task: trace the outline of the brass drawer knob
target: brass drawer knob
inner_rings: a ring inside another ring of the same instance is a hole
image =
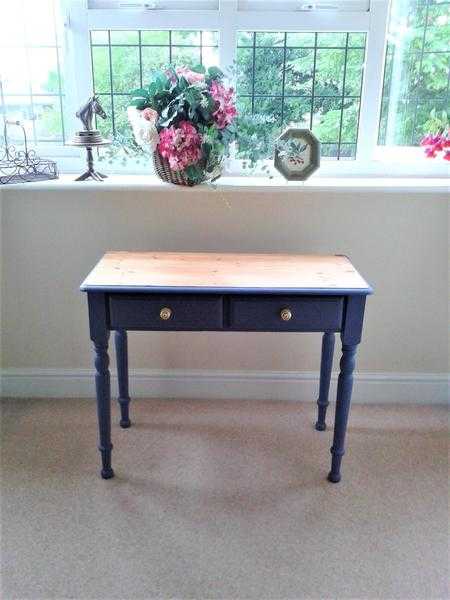
[[[292,313],[290,309],[289,308],[285,308],[281,310],[280,314],[281,318],[283,321],[287,321],[291,320],[292,316]]]
[[[160,318],[163,320],[168,320],[170,319],[172,315],[172,311],[170,308],[166,307],[165,307],[160,310]]]

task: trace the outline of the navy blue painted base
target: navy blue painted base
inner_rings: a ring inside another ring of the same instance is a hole
[[[317,431],[326,431],[326,418],[334,349],[334,331],[340,332],[342,343],[342,355],[338,380],[331,466],[328,480],[334,484],[341,480],[341,463],[345,450],[344,444],[351,400],[356,351],[361,338],[365,300],[365,295],[332,296],[280,297],[276,294],[244,297],[236,294],[225,297],[206,298],[200,293],[185,298],[178,294],[172,299],[176,302],[177,313],[173,320],[162,320],[156,310],[159,306],[157,299],[150,294],[143,296],[136,294],[104,293],[95,291],[88,293],[90,335],[94,345],[96,394],[99,434],[99,446],[102,462],[101,477],[106,480],[115,476],[111,464],[111,397],[108,346],[110,331],[114,329],[117,364],[120,414],[120,426],[125,429],[131,426],[129,411],[127,324],[131,322],[130,329],[135,330],[201,331],[205,330],[240,331],[323,331],[317,420],[315,426]],[[280,318],[280,308],[291,305],[300,310],[287,323]],[[212,315],[208,315],[205,323],[203,307],[206,301],[217,311]],[[167,296],[163,300],[171,305],[171,297]]]

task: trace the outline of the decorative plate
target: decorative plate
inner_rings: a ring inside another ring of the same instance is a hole
[[[274,163],[276,169],[289,181],[304,181],[320,167],[320,141],[307,129],[289,128],[276,140]]]

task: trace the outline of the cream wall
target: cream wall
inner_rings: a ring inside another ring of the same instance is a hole
[[[3,338],[3,368],[67,368],[90,367],[91,357],[85,296],[77,290],[80,282],[100,256],[108,249],[326,253],[346,253],[375,289],[367,304],[365,333],[358,360],[358,371],[415,373],[441,373],[447,371],[447,197],[444,191],[409,192],[353,189],[219,190],[173,190],[169,188],[114,190],[89,185],[78,190],[42,189],[8,189],[2,193],[2,255],[3,261],[2,304]],[[320,342],[319,335],[211,333],[130,334],[130,362],[133,367],[171,369],[317,371]]]

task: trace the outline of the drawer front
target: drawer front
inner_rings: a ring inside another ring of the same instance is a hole
[[[221,296],[202,296],[170,294],[136,294],[132,295],[118,294],[110,296],[110,325],[112,329],[157,330],[170,330],[174,331],[185,330],[219,330],[223,328],[222,306],[223,302]]]
[[[308,332],[329,330],[334,331],[340,331],[343,313],[343,298],[334,296],[324,297],[305,296],[301,297],[295,296],[266,296],[248,296],[230,298],[230,326],[231,330],[256,331],[299,331]]]

